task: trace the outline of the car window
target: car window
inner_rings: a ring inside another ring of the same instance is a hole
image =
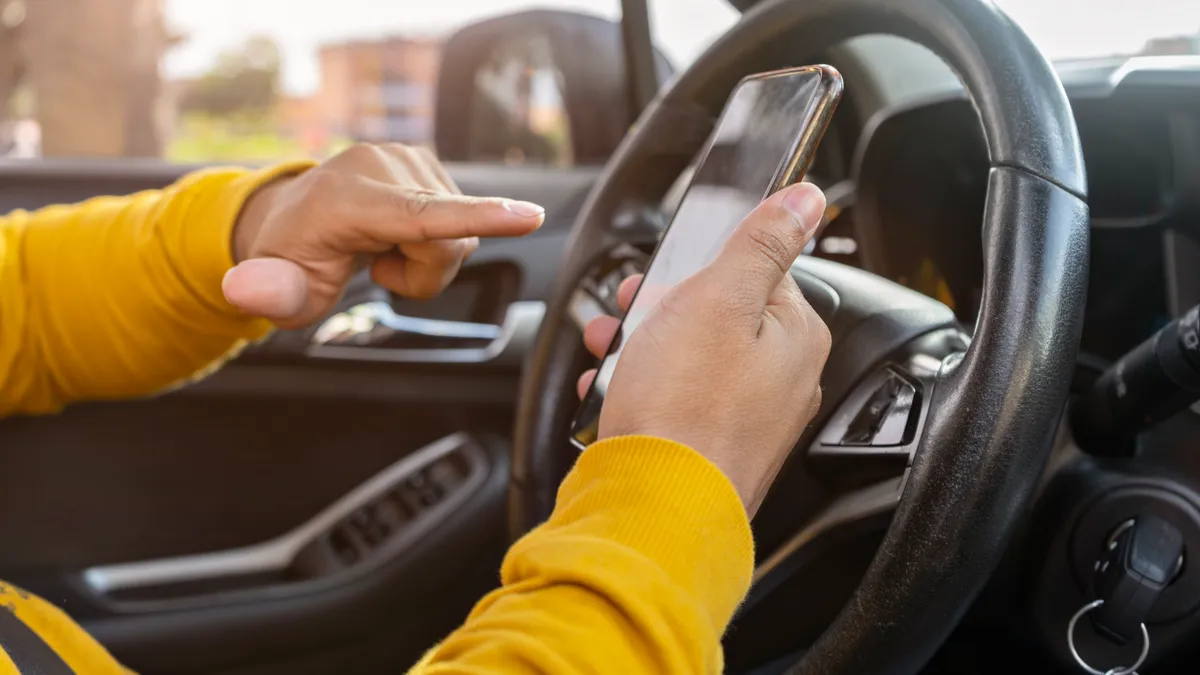
[[[683,70],[718,37],[729,29],[740,17],[738,11],[725,0],[648,0],[653,41],[665,54],[676,70]]]
[[[56,4],[37,0],[0,0],[0,156],[34,159],[41,157],[152,157],[177,162],[264,162],[299,156],[324,157],[356,141],[394,141],[431,145],[442,40],[463,26],[487,18],[536,8],[576,11],[619,21],[620,0],[439,0],[435,2],[385,2],[365,0],[73,0],[74,12],[54,12]],[[654,38],[677,70],[685,65],[738,16],[724,0],[651,0]],[[527,122],[538,136],[541,149],[518,161],[570,164],[570,139],[562,137],[561,89],[551,68],[544,68],[534,87],[541,104]],[[513,76],[514,53],[500,54],[485,88]],[[471,141],[480,147],[503,146],[505,142],[488,136],[498,128],[479,124]],[[544,60],[544,53],[531,48],[519,58]]]

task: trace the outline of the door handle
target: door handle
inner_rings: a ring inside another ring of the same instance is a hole
[[[360,304],[332,316],[323,323],[314,334],[312,344],[318,346],[350,346],[377,347],[400,336],[408,335],[426,338],[439,338],[445,340],[462,340],[472,347],[477,340],[495,340],[501,336],[501,326],[491,324],[421,318],[398,314],[387,302],[375,301]]]
[[[311,358],[389,363],[491,363],[519,365],[532,344],[545,312],[545,304],[537,301],[520,301],[509,304],[502,325],[420,318],[398,314],[386,301],[372,301],[356,305],[327,319],[316,331],[306,349],[306,356]],[[405,337],[436,341],[437,346],[421,347],[396,345]]]

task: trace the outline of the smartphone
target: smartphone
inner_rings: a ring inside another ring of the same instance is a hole
[[[596,440],[600,414],[606,391],[627,339],[667,290],[711,262],[740,222],[768,195],[803,178],[839,101],[843,86],[840,74],[830,66],[816,65],[750,75],[737,84],[701,153],[691,181],[646,270],[644,279],[571,426],[571,442],[581,450]]]

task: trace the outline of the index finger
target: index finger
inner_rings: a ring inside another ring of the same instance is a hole
[[[389,185],[378,181],[369,180],[354,202],[357,220],[368,235],[377,240],[397,244],[416,243],[435,240],[475,237],[512,237],[526,235],[540,227],[544,220],[545,212],[541,206],[528,202],[493,197],[476,197]]]

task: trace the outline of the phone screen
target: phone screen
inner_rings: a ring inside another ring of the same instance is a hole
[[[830,67],[806,67],[748,77],[734,89],[703,152],[691,182],[649,264],[642,283],[595,378],[572,425],[572,442],[581,449],[596,440],[603,399],[628,338],[669,289],[713,260],[736,227],[765,197],[802,177],[841,91],[841,78]]]

